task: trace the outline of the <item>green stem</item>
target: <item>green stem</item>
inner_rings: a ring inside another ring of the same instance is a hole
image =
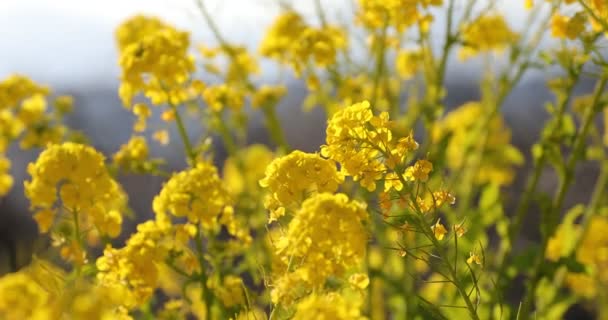
[[[208,280],[205,269],[205,261],[204,256],[203,241],[201,233],[201,228],[200,223],[197,226],[197,232],[194,239],[198,260],[199,260],[200,272],[198,279],[201,287],[202,293],[201,297],[205,304],[206,311],[206,315],[208,319],[212,319],[212,314],[211,316],[213,301],[214,303],[214,297],[210,290],[208,289],[207,284],[207,280]]]
[[[287,141],[277,115],[275,105],[263,107],[263,113],[265,117],[266,122],[271,138],[278,147],[282,153],[286,153],[290,151],[290,147]]]
[[[178,131],[183,142],[186,155],[190,162],[190,165],[193,166],[196,164],[196,154],[192,146],[182,119],[180,115],[176,105],[170,102],[169,104],[171,109],[174,113]]]
[[[81,237],[81,233],[79,219],[78,211],[76,210],[71,210],[72,212],[72,216],[74,223],[74,239],[80,248],[80,249],[84,251],[84,245]],[[80,275],[81,270],[81,266],[77,263],[78,264],[75,264],[76,275]]]
[[[376,41],[380,41],[379,46],[376,50],[376,63],[374,76],[373,80],[373,84],[372,109],[375,110],[378,99],[379,92],[380,82],[383,76],[385,64],[386,35],[388,30],[388,19],[387,19],[380,33],[380,38]]]
[[[220,112],[213,112],[213,116],[217,118],[215,119],[218,127],[218,130],[223,141],[229,156],[234,156],[232,157],[238,158],[237,151],[237,146],[235,141],[229,129]]]

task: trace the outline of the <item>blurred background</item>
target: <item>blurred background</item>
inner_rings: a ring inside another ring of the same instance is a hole
[[[192,31],[192,46],[199,44],[216,45],[213,36],[207,28],[193,0],[1,0],[0,5],[0,80],[16,72],[30,77],[36,82],[50,86],[55,94],[69,94],[75,97],[75,111],[68,119],[68,125],[83,132],[90,138],[93,145],[107,155],[114,153],[131,135],[133,116],[123,108],[117,95],[119,72],[117,51],[114,40],[114,30],[123,20],[137,13],[157,16],[181,29]],[[26,264],[37,245],[37,230],[24,196],[22,183],[27,177],[25,167],[36,157],[38,152],[24,152],[14,145],[8,154],[12,161],[11,173],[16,182],[10,194],[0,200],[0,262],[8,255],[17,254],[16,266]],[[543,104],[553,98],[543,83],[551,75],[530,70],[507,100],[503,108],[504,115],[513,132],[513,142],[528,158],[531,144],[536,141],[546,115]],[[226,38],[232,43],[244,45],[254,52],[266,29],[281,10],[277,0],[207,0],[206,4]],[[279,114],[287,133],[288,142],[295,148],[313,152],[324,140],[325,116],[320,108],[307,112],[302,111],[302,101],[305,95],[305,85],[298,79],[292,78],[287,81],[288,94],[279,107]],[[451,56],[447,77],[447,106],[454,107],[479,97],[478,80],[481,69],[479,61],[473,60],[463,63]],[[130,196],[130,204],[136,213],[138,222],[151,216],[151,199],[160,189],[163,179],[133,175],[119,178]],[[167,158],[170,170],[178,170],[185,166],[181,143],[175,138],[174,143],[161,147],[152,142],[152,156]],[[506,15],[513,30],[520,30],[524,27],[525,14],[522,1],[500,0],[498,9]],[[566,209],[577,199],[587,200],[591,184],[586,182],[594,175],[595,167],[579,168],[577,182],[565,205]],[[329,17],[344,21],[353,16],[354,0],[321,0]],[[259,118],[252,116],[250,127],[250,143],[267,143],[268,138]],[[275,84],[278,80],[278,67],[272,63],[261,62],[262,73],[256,81]],[[312,1],[293,1],[292,5],[301,13],[316,22]],[[507,191],[516,199],[525,182],[522,178],[528,168],[523,166],[515,184]],[[556,179],[550,171],[543,176],[541,188],[548,190],[553,189]],[[433,27],[438,42],[442,39],[443,19],[439,14]],[[521,237],[521,245],[534,240],[535,234],[531,232]],[[579,92],[588,92],[592,83],[582,83]],[[12,267],[0,264],[0,275]],[[223,153],[218,145],[218,165]],[[195,137],[199,131],[193,129],[190,134]],[[530,214],[532,220],[538,215]]]

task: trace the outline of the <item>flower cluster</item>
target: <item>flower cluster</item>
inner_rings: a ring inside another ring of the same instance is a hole
[[[360,308],[355,305],[357,301],[347,300],[347,298],[336,293],[330,293],[326,294],[313,294],[307,297],[298,303],[294,317],[291,319],[298,320],[303,320],[312,318],[322,320],[362,320],[366,319],[362,314],[361,316]]]
[[[388,112],[383,112],[378,116],[374,116],[369,102],[366,101],[354,104],[335,113],[329,121],[327,128],[326,145],[322,146],[321,151],[322,155],[340,163],[342,172],[346,175],[353,177],[355,181],[360,181],[362,186],[373,192],[376,188],[376,182],[383,179],[388,169],[396,170],[403,164],[410,152],[418,149],[418,144],[413,138],[412,134],[398,139],[393,137]],[[412,173],[428,169],[419,166],[408,170]]]
[[[462,38],[464,45],[459,54],[460,58],[465,59],[469,58],[481,53],[492,51],[501,52],[519,39],[519,35],[510,29],[510,28],[502,15],[482,15],[475,20],[467,24],[462,27]]]
[[[555,233],[550,239],[546,254],[548,258],[553,261],[557,261],[562,258],[567,258],[573,250],[576,261],[584,266],[584,269],[579,272],[569,272],[566,276],[566,284],[577,294],[589,299],[596,297],[608,283],[608,272],[605,271],[608,264],[608,256],[604,253],[608,252],[608,237],[604,231],[608,226],[608,219],[604,216],[595,216],[591,220],[587,229],[583,229],[581,225],[569,225],[566,223],[560,226]],[[581,237],[580,241],[576,241],[576,236]]]
[[[279,16],[267,33],[260,46],[260,51],[262,55],[276,60],[281,63],[290,65],[293,69],[296,75],[300,75],[311,63],[319,67],[328,67],[335,63],[339,51],[347,46],[346,38],[342,30],[335,26],[328,25],[317,28],[307,25],[300,15],[292,11],[288,11]]]
[[[163,262],[167,256],[169,248],[161,242],[169,235],[171,225],[159,219],[158,221],[148,221],[138,225],[137,230],[127,241],[124,247],[117,249],[110,247],[106,248],[103,255],[95,261],[98,270],[97,279],[101,286],[121,292],[126,288],[128,289],[122,302],[123,306],[130,309],[144,304],[158,286],[159,278],[158,264]]]
[[[119,93],[125,106],[130,107],[134,96],[141,92],[155,104],[171,103],[178,104],[188,99],[188,91],[186,86],[195,67],[193,59],[188,53],[190,43],[189,34],[163,24],[152,18],[152,22],[144,22],[145,18],[138,16],[126,22],[119,30],[120,58],[119,63],[122,69]],[[142,24],[148,27],[142,30],[136,26]]]
[[[70,96],[59,96],[55,98],[51,107],[49,107],[50,90],[21,75],[11,75],[0,82],[0,197],[8,192],[12,185],[12,180],[7,172],[10,166],[10,162],[5,156],[11,143],[19,139],[21,149],[30,149],[36,147],[43,147],[50,143],[58,143],[62,141],[69,131],[61,122],[63,116],[71,111],[73,102]]]
[[[523,164],[523,156],[511,143],[511,132],[500,115],[498,114],[488,120],[486,138],[484,145],[484,155],[474,182],[481,184],[490,182],[501,185],[508,185],[514,180],[514,166]],[[432,133],[433,141],[438,143],[443,139],[448,139],[449,143],[445,152],[449,160],[447,164],[449,168],[456,170],[464,165],[467,154],[466,146],[469,141],[470,132],[479,126],[479,121],[484,113],[483,106],[480,102],[469,102],[449,113],[441,120]]]
[[[28,166],[28,172],[32,177],[31,181],[25,181],[25,192],[31,203],[31,208],[37,210],[34,217],[38,224],[40,231],[45,233],[52,229],[57,216],[61,214],[60,225],[65,218],[72,223],[73,235],[64,234],[65,228],[58,228],[59,235],[57,245],[62,246],[62,254],[67,260],[84,261],[86,254],[83,250],[81,242],[86,230],[105,236],[116,237],[120,234],[122,222],[122,213],[125,209],[126,203],[126,196],[123,190],[110,176],[104,163],[104,156],[91,147],[74,143],[65,143],[60,145],[52,145],[41,153],[37,161]]]
[[[276,253],[286,267],[291,269],[281,277],[296,278],[305,283],[310,287],[322,287],[330,276],[341,277],[345,271],[358,267],[365,256],[368,236],[364,225],[368,218],[365,204],[355,201],[350,201],[345,194],[336,194],[320,193],[305,200],[290,222],[284,235],[275,240]],[[277,287],[272,295],[279,299],[295,288],[285,287]]]
[[[390,26],[394,27],[399,32],[405,32],[410,26],[430,18],[423,10],[430,6],[441,6],[444,0],[391,0],[387,1],[379,0],[359,0],[359,9],[357,13],[357,21],[366,27],[372,29],[378,29]]]
[[[175,174],[163,187],[159,195],[154,198],[153,207],[157,215],[163,215],[169,213],[174,216],[179,217],[187,217],[190,222],[195,223],[201,222],[207,229],[213,229],[218,227],[218,218],[230,204],[230,198],[227,192],[223,186],[216,169],[211,165],[207,163],[200,163],[195,168]]]
[[[10,162],[7,158],[0,154],[0,196],[3,196],[8,193],[11,188],[13,184],[13,179],[9,172],[10,167],[11,163]]]
[[[285,209],[301,203],[306,198],[313,192],[321,193],[324,192],[335,192],[340,184],[343,182],[344,178],[337,170],[335,162],[321,158],[318,154],[310,154],[299,151],[294,151],[288,155],[275,159],[267,166],[265,176],[260,182],[261,186],[267,188],[269,193],[266,197],[264,203],[265,207],[271,211],[269,223],[274,221],[285,214]]]

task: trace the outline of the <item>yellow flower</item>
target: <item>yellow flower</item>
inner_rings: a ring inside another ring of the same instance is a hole
[[[284,64],[289,64],[298,76],[304,71],[307,65],[311,62],[320,67],[326,67],[335,63],[338,51],[346,47],[347,38],[339,27],[328,25],[316,28],[307,25],[300,15],[292,11],[288,11],[277,18],[277,19],[267,32],[261,43],[259,51],[262,55],[276,60]]]
[[[365,258],[366,246],[368,239],[367,232],[364,225],[368,218],[365,204],[355,201],[350,201],[345,194],[335,194],[319,193],[304,201],[300,210],[296,212],[293,219],[289,222],[288,229],[275,244],[277,254],[286,263],[291,260],[295,261],[294,265],[302,280],[314,287],[322,286],[329,276],[342,276],[346,270],[356,267]]]
[[[259,108],[274,107],[286,93],[287,91],[286,87],[281,85],[275,86],[271,86],[263,85],[253,94],[252,101],[252,106],[255,108]]]
[[[220,284],[214,281],[210,281],[207,283],[207,287],[215,292],[216,296],[221,300],[225,307],[229,307],[243,304],[245,301],[245,297],[243,291],[243,287],[244,285],[242,279],[238,277],[232,275],[224,276],[223,283]]]
[[[35,123],[40,121],[44,114],[46,110],[47,104],[45,96],[41,94],[37,94],[28,98],[23,101],[19,110],[18,115],[19,120],[23,122],[26,126],[30,126]]]
[[[496,15],[483,15],[462,27],[462,38],[465,44],[460,52],[460,59],[466,59],[484,52],[493,51],[500,52],[515,42],[519,39],[519,35],[510,29],[503,16],[495,14]]]
[[[11,165],[10,160],[0,153],[0,197],[6,195],[10,190],[13,184],[13,177],[9,174],[9,170]]]
[[[48,209],[44,209],[39,211],[34,215],[34,218],[38,225],[40,233],[47,233],[50,229],[54,221],[56,215],[54,210]]]
[[[366,319],[361,313],[360,306],[353,306],[353,301],[346,298],[336,293],[331,293],[323,295],[314,293],[298,302],[293,320],[306,320],[310,319],[325,320],[361,320]]]
[[[159,130],[153,133],[153,134],[152,138],[160,144],[163,145],[168,145],[170,140],[170,138],[168,130],[164,129],[163,130]]]
[[[501,115],[499,114],[489,120],[486,133],[487,139],[479,169],[474,181],[477,185],[490,182],[500,185],[508,185],[513,181],[515,174],[515,166],[523,163],[524,159],[522,154],[511,143],[511,131],[506,125]],[[467,156],[465,146],[470,143],[471,132],[477,128],[479,120],[485,112],[481,103],[477,102],[469,102],[447,114],[445,118],[438,122],[431,133],[432,139],[435,143],[439,143],[444,139],[449,139],[446,151],[447,161],[447,167],[454,170],[461,168]]]
[[[225,162],[223,168],[223,177],[228,191],[231,195],[236,196],[242,193],[246,193],[257,199],[261,192],[261,187],[258,182],[264,177],[266,169],[273,159],[273,153],[264,145],[258,144],[254,144],[242,150],[239,154],[234,157],[229,157]],[[239,160],[244,167],[242,171],[239,167]]]
[[[159,278],[158,263],[163,263],[167,256],[169,247],[162,245],[162,240],[169,234],[170,226],[159,221],[147,221],[137,226],[137,231],[126,242],[124,248],[116,249],[109,246],[104,250],[103,256],[97,258],[96,265],[98,270],[97,279],[101,286],[111,289],[121,290],[128,289],[127,295],[122,303],[126,307],[131,308],[142,305],[151,296],[158,285]]]
[[[228,108],[235,112],[237,112],[241,110],[244,104],[244,98],[242,90],[236,88],[226,84],[215,85],[207,87],[203,92],[203,99],[210,109],[215,112],[220,112],[226,108]]]
[[[317,154],[311,154],[302,152],[297,150],[287,155],[279,158],[271,162],[266,169],[265,177],[259,182],[261,186],[268,189],[268,194],[264,202],[265,207],[271,211],[271,215],[269,223],[274,221],[284,213],[285,208],[299,203],[303,200],[312,192],[335,192],[340,184],[343,182],[344,178],[337,170],[335,162],[322,158]]]
[[[401,191],[403,188],[403,184],[396,173],[392,172],[386,175],[384,179],[384,192],[387,192],[394,188],[397,191]]]
[[[424,182],[428,180],[428,174],[432,171],[433,167],[432,163],[430,161],[422,159],[417,161],[413,166],[409,166],[406,170],[404,174],[404,178],[409,181],[417,181]]]
[[[436,239],[442,241],[445,236],[448,232],[446,228],[440,223],[440,219],[438,219],[435,225],[431,226],[431,230],[432,230],[434,235]]]
[[[482,265],[483,262],[481,257],[477,254],[473,252],[470,252],[470,256],[467,260],[467,264],[472,264],[474,263],[478,265]]]
[[[406,80],[412,78],[419,70],[420,66],[422,62],[422,54],[420,51],[408,50],[401,50],[397,55],[395,66],[400,77]]]
[[[454,231],[459,238],[463,236],[466,232],[466,230],[463,225],[465,223],[462,223],[454,226]]]
[[[165,184],[159,194],[153,199],[153,206],[154,212],[158,215],[163,215],[167,213],[177,217],[187,217],[190,222],[195,223],[202,222],[205,227],[210,229],[218,225],[217,219],[220,217],[225,207],[231,205],[231,200],[218,175],[217,170],[213,165],[204,162],[197,164],[194,168],[174,174]]]
[[[439,190],[441,191],[436,191],[432,193],[432,197],[434,200],[435,204],[435,208],[439,208],[445,204],[453,205],[454,204],[456,200],[454,196],[447,191],[445,190]]]
[[[120,51],[125,50],[131,43],[136,43],[148,35],[163,29],[171,27],[159,19],[154,17],[150,17],[142,15],[137,15],[128,19],[124,22],[116,29],[115,34],[116,41]]]
[[[370,280],[367,274],[361,273],[357,273],[352,275],[349,277],[349,282],[352,286],[361,290],[365,289],[369,286]]]
[[[30,79],[21,75],[15,74],[9,76],[0,82],[0,110],[11,108],[17,108],[21,101],[35,95],[41,95],[45,96],[49,94],[49,89],[46,87],[38,85]]]
[[[28,164],[28,172],[32,177],[31,181],[25,181],[25,192],[31,203],[31,207],[41,210],[45,213],[37,218],[41,230],[49,230],[48,225],[50,214],[47,210],[57,211],[55,204],[60,199],[63,207],[70,212],[69,218],[72,219],[72,214],[76,215],[86,223],[92,224],[101,232],[112,237],[117,237],[122,220],[121,215],[108,215],[112,211],[120,212],[125,210],[126,204],[126,196],[121,188],[110,176],[105,166],[103,155],[91,147],[70,142],[59,145],[52,145],[41,153],[36,162]],[[114,222],[109,224],[109,220]],[[81,228],[85,229],[86,225]]]
[[[585,29],[585,16],[581,14],[577,14],[571,18],[558,14],[554,14],[551,20],[551,30],[552,36],[559,38],[567,38],[572,40],[577,38]]]
[[[5,319],[26,319],[39,320],[48,319],[52,316],[48,304],[51,298],[45,289],[39,285],[31,278],[23,272],[17,272],[0,277],[0,318]]]
[[[386,25],[396,28],[398,32],[402,33],[417,22],[425,20],[426,16],[422,11],[428,6],[442,6],[443,0],[359,0],[359,9],[356,14],[357,22],[370,29],[379,29]]]
[[[375,148],[374,140],[381,143],[383,138],[387,144],[392,137],[387,127],[379,127],[373,132],[368,129],[374,117],[369,102],[365,101],[363,102],[354,104],[335,113],[328,122],[326,133],[326,145],[321,147],[321,154],[340,163],[342,172],[346,175],[353,176],[355,181],[361,180],[361,184],[370,191],[374,191],[376,187],[376,181],[381,179],[386,168],[379,158],[380,151]]]
[[[259,51],[263,56],[272,58],[287,63],[289,51],[293,42],[295,42],[306,27],[306,25],[301,16],[292,11],[288,11],[279,16],[267,32],[260,45]]]
[[[121,168],[126,169],[133,168],[147,160],[149,153],[147,142],[144,136],[132,136],[130,140],[125,144],[122,145],[117,153],[114,154],[113,158],[113,162]]]
[[[164,24],[161,28],[152,27],[147,29],[145,34],[135,36],[134,42],[124,41],[126,46],[121,50],[119,61],[121,68],[121,84],[119,90],[119,94],[125,106],[130,106],[134,96],[141,92],[156,105],[165,103],[180,104],[188,98],[186,84],[195,68],[193,59],[188,53],[190,41],[188,33],[177,30]],[[121,37],[120,27],[117,37]]]

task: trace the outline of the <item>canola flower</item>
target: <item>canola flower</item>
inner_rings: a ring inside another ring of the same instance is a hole
[[[51,146],[41,153],[37,161],[28,166],[28,172],[32,177],[31,181],[25,181],[25,192],[31,203],[31,207],[45,213],[43,214],[55,215],[64,210],[75,215],[79,215],[84,219],[88,219],[101,233],[116,237],[120,232],[122,221],[121,212],[124,208],[126,197],[119,185],[111,178],[104,164],[104,156],[91,147],[74,143],[66,143]]]
[[[186,84],[195,68],[193,58],[187,53],[190,43],[189,34],[166,25],[154,18],[148,22],[141,21],[149,18],[138,16],[126,22],[119,29],[119,48],[121,46],[119,62],[122,72],[119,93],[124,105],[130,108],[132,100],[137,94],[142,93],[156,105],[166,103],[179,104],[189,98]]]
[[[1,239],[0,249],[7,248],[10,272],[0,276],[0,318],[5,319],[406,319],[412,318],[485,319],[558,319],[575,305],[606,318],[606,228],[608,173],[606,158],[606,126],[605,87],[608,82],[601,47],[607,29],[607,6],[600,0],[524,1],[534,23],[514,31],[498,6],[482,6],[474,1],[412,0],[359,0],[353,3],[353,16],[336,20],[324,1],[313,1],[314,17],[285,3],[254,52],[224,36],[202,0],[196,4],[215,42],[199,43],[186,32],[158,18],[144,15],[131,16],[115,32],[120,68],[119,97],[133,117],[132,136],[107,159],[64,122],[78,101],[58,94],[22,75],[10,75],[0,82],[0,198],[11,192],[20,166],[13,162],[14,145],[39,154],[28,167],[24,187],[40,236],[29,266],[22,266],[22,245]],[[532,152],[525,190],[515,195],[509,185],[519,185],[517,170],[527,160],[512,142],[512,130],[499,111],[529,69],[551,70],[553,78],[546,84],[556,98],[545,106],[549,117]],[[285,137],[279,114],[283,103],[293,103],[282,72],[287,70],[307,85],[304,109],[322,107],[327,117],[324,144],[305,153]],[[489,66],[480,81],[480,97],[451,111],[447,106],[454,92],[445,88],[446,73],[452,69],[454,51],[466,59],[480,58],[501,62]],[[127,196],[140,202],[143,197],[116,182],[134,175],[155,176],[164,181],[150,204],[152,219],[145,208],[131,213]],[[582,163],[599,168],[589,200],[562,213]],[[181,144],[186,166],[175,171],[148,144],[150,138],[162,147]],[[260,114],[274,146],[254,145],[248,133]],[[522,250],[517,234],[540,234],[539,244]],[[526,287],[516,305],[502,297],[512,296],[516,276]],[[579,96],[581,78],[597,78],[595,91]],[[280,76],[266,84],[268,59],[280,68]],[[551,197],[543,179],[550,171],[559,180]],[[215,139],[220,139],[229,155],[223,160]],[[527,215],[539,211],[539,224],[529,224]],[[202,125],[203,133],[194,138],[192,124]],[[361,57],[352,53],[362,46]],[[508,52],[508,57],[490,54]]]
[[[286,208],[300,203],[312,192],[335,192],[343,181],[344,178],[337,170],[336,164],[330,160],[324,159],[317,154],[309,154],[299,151],[294,151],[288,155],[274,160],[267,166],[264,178],[259,181],[261,186],[268,189],[268,194],[264,201],[264,206],[271,211],[269,222],[274,221],[285,214]]]

